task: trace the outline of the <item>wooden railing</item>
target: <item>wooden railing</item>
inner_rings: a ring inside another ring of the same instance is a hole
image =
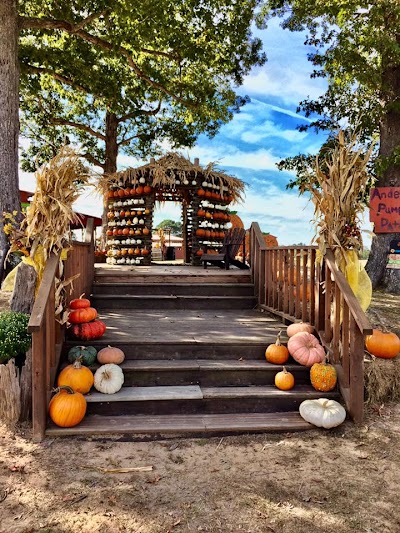
[[[365,336],[372,333],[372,328],[344,276],[337,268],[332,252],[328,250],[321,263],[316,262],[316,246],[292,246],[267,248],[258,224],[253,222],[250,231],[250,261],[256,296],[260,307],[279,316],[287,322],[306,321],[314,326],[327,353],[329,360],[337,368],[339,388],[349,413],[355,422],[360,423],[363,418],[364,390],[364,344]]]
[[[60,262],[60,256],[52,254],[47,261],[42,279],[29,321],[28,328],[32,335],[32,413],[33,435],[34,440],[39,441],[44,438],[46,426],[48,405],[53,387],[61,353],[64,333],[63,329],[55,318],[55,279],[59,272]],[[79,277],[75,279],[73,291],[68,300],[80,295],[84,292],[88,294],[93,280],[94,266],[93,219],[89,219],[85,236],[85,242],[74,242],[67,259],[64,264],[63,278],[67,279],[75,274],[80,273]]]

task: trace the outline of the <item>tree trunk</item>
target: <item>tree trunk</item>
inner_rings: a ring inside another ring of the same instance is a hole
[[[18,101],[19,85],[18,52],[18,33],[17,0],[1,0],[0,5],[0,138],[1,142],[0,153],[0,219],[3,212],[20,211],[18,172],[18,144],[19,122],[18,113],[19,105]],[[6,237],[3,231],[3,225],[0,221],[0,249],[4,250],[6,242]]]
[[[106,125],[105,132],[106,137],[105,144],[105,155],[104,174],[109,175],[113,174],[117,171],[118,143],[118,118],[114,113],[107,112],[105,120]],[[102,219],[102,241],[103,239],[102,247],[103,249],[106,239],[108,201],[107,196],[105,196],[104,201]]]
[[[400,66],[396,66],[385,71],[383,78],[383,88],[384,94],[383,98],[386,103],[386,112],[381,121],[380,126],[380,157],[384,158],[388,158],[393,155],[394,150],[400,150]],[[366,268],[371,280],[374,289],[380,287],[386,292],[400,294],[400,269],[386,269],[390,241],[400,241],[400,233],[383,233],[375,235],[372,242],[371,251]],[[391,163],[378,179],[375,187],[400,187],[400,165]]]

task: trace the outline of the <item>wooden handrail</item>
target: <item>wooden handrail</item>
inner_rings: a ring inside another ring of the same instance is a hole
[[[372,328],[344,275],[337,267],[332,250],[328,249],[321,263],[316,262],[317,246],[283,246],[266,248],[258,223],[252,223],[250,230],[250,254],[249,258],[256,296],[260,308],[280,317],[287,322],[293,322],[300,319],[312,323],[332,363],[337,368],[339,387],[349,413],[355,422],[361,422],[363,418],[364,378],[364,344],[365,336],[372,333]]]
[[[37,296],[36,296],[28,325],[28,331],[31,332],[39,330],[42,326],[45,315],[46,306],[49,298],[52,285],[59,264],[60,254],[57,255],[52,253],[46,263],[42,279]]]

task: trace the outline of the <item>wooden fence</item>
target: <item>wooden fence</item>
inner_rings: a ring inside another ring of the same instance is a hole
[[[64,330],[55,318],[55,309],[56,279],[60,271],[60,256],[52,254],[46,264],[42,280],[35,301],[28,326],[28,330],[32,333],[32,412],[33,434],[34,440],[38,441],[43,440],[47,423],[47,412],[58,366],[63,342]],[[93,279],[94,269],[93,218],[88,220],[84,242],[74,242],[64,266],[63,278],[67,279],[77,273],[81,274],[74,282],[72,294],[67,298],[67,302],[83,293],[89,294]]]
[[[372,333],[372,328],[344,276],[337,268],[332,251],[328,250],[321,263],[317,263],[317,248],[312,246],[292,246],[267,248],[258,224],[253,222],[250,231],[250,261],[256,296],[260,307],[280,317],[288,322],[307,321],[314,326],[327,353],[330,361],[337,368],[339,388],[350,415],[357,424],[363,420],[364,390],[364,344],[365,336]]]

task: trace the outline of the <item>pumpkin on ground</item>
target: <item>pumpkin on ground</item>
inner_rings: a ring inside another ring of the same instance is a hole
[[[82,297],[85,295],[81,295],[79,298],[71,300],[70,305],[69,303],[69,308],[74,310],[76,309],[80,309],[90,307],[90,301],[87,299]]]
[[[125,355],[123,351],[119,348],[108,345],[108,346],[100,350],[97,355],[97,359],[100,364],[107,364],[112,363],[117,365],[122,363],[125,359]]]
[[[324,398],[312,400],[306,400],[301,403],[299,409],[300,414],[304,420],[318,427],[322,427],[328,429],[338,426],[343,423],[346,417],[346,412],[342,405],[334,400],[331,400]]]
[[[289,338],[300,332],[307,332],[311,334],[313,333],[314,329],[314,328],[311,324],[307,323],[299,322],[300,323],[296,323],[290,324],[287,328],[287,335]]]
[[[314,389],[324,392],[328,392],[334,389],[336,385],[337,381],[337,373],[335,367],[330,364],[328,364],[324,361],[323,363],[316,363],[311,367],[310,374],[311,385],[312,385]]]
[[[115,364],[105,364],[96,370],[94,377],[94,387],[100,392],[106,394],[114,394],[120,390],[124,382],[124,375],[121,368]]]
[[[84,308],[78,309],[70,311],[69,315],[68,320],[71,324],[78,324],[91,322],[97,318],[97,310],[92,307],[86,307]]]
[[[289,352],[286,346],[282,345],[280,339],[281,332],[279,332],[275,343],[268,346],[265,352],[265,356],[267,361],[271,363],[276,364],[282,365],[282,364],[286,363],[289,357]]]
[[[376,357],[380,358],[389,359],[396,357],[400,350],[400,338],[394,333],[385,333],[375,328],[372,335],[368,335],[365,342],[366,348],[370,353]]]
[[[69,350],[67,358],[70,363],[74,363],[78,358],[82,357],[82,363],[87,366],[92,366],[96,360],[97,352],[96,348],[92,346],[74,346]]]
[[[61,387],[56,389],[56,393],[51,400],[49,404],[49,415],[52,421],[57,425],[61,427],[73,427],[80,423],[86,414],[87,403],[85,398],[81,393],[73,391],[70,387]]]
[[[279,389],[285,391],[289,390],[293,388],[295,384],[295,380],[293,374],[287,371],[288,370],[284,367],[283,366],[283,370],[279,372],[275,375],[275,386]]]
[[[58,387],[67,386],[72,388],[75,392],[79,392],[83,394],[88,393],[90,389],[93,385],[94,380],[92,372],[86,367],[82,365],[81,358],[78,358],[73,364],[69,365],[62,370],[59,374],[57,383]]]
[[[290,355],[299,363],[310,368],[315,363],[321,363],[325,358],[325,353],[324,349],[315,336],[307,332],[300,332],[290,337],[287,345]]]
[[[103,336],[106,330],[106,327],[103,321],[99,320],[94,320],[93,322],[78,324],[73,325],[70,329],[71,335],[76,338],[81,340],[88,341],[97,339]]]

